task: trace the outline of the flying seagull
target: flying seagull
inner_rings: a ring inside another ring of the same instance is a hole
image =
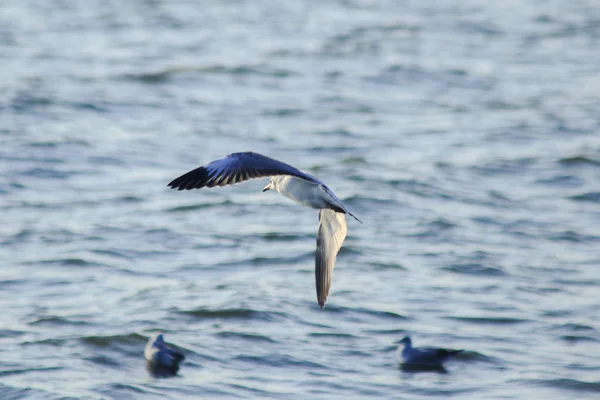
[[[304,206],[314,208],[319,210],[315,271],[317,296],[319,305],[323,308],[330,289],[334,266],[337,254],[347,234],[347,227],[344,214],[348,214],[360,222],[358,218],[351,213],[340,199],[320,180],[287,164],[253,152],[234,153],[193,170],[173,180],[167,185],[173,189],[186,190],[235,184],[252,179],[270,177],[268,185],[264,187],[263,191],[274,190],[296,202]]]
[[[175,375],[179,368],[179,364],[184,360],[184,355],[180,352],[167,345],[164,340],[163,334],[157,333],[150,338],[145,348],[144,355],[147,362],[148,369],[153,375],[162,376]]]
[[[404,344],[404,349],[398,348],[398,357],[399,361],[403,361],[403,365],[428,368],[441,368],[443,363],[452,355],[462,352],[464,350],[456,350],[428,347],[412,347],[411,337],[407,336],[396,343]]]

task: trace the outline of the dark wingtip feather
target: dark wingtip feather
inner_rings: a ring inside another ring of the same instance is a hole
[[[189,190],[197,188],[201,188],[205,186],[208,179],[208,173],[205,167],[200,167],[182,175],[170,182],[167,186],[173,189],[184,190]]]
[[[322,309],[325,307],[325,299],[318,299],[318,302],[321,310]]]

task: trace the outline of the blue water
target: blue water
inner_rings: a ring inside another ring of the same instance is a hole
[[[476,399],[591,399],[600,396],[600,113],[600,8],[595,1],[286,1],[27,1],[7,0],[0,5],[0,399],[10,399],[357,398],[414,399],[449,397]],[[231,187],[183,192],[170,191],[165,184],[181,174],[234,151],[257,151],[291,164],[322,179],[364,223],[348,220],[348,236],[340,253],[326,309],[319,311],[314,286],[314,255],[318,213],[263,189],[264,180]],[[430,345],[466,349],[446,365],[447,372],[407,372],[398,367],[394,342],[409,333],[417,346]],[[158,329],[187,356],[177,377],[155,380],[144,368],[143,349],[148,338]]]

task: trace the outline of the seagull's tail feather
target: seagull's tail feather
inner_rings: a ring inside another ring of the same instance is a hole
[[[354,215],[348,211],[346,209],[346,213],[351,216],[360,223],[362,224],[363,222]]]

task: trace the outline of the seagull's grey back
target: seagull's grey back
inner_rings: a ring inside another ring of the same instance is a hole
[[[303,179],[289,175],[275,176],[271,180],[275,188],[279,193],[288,198],[307,207],[318,209],[331,208],[332,200],[333,200],[329,194],[320,187],[323,185],[316,182]]]

